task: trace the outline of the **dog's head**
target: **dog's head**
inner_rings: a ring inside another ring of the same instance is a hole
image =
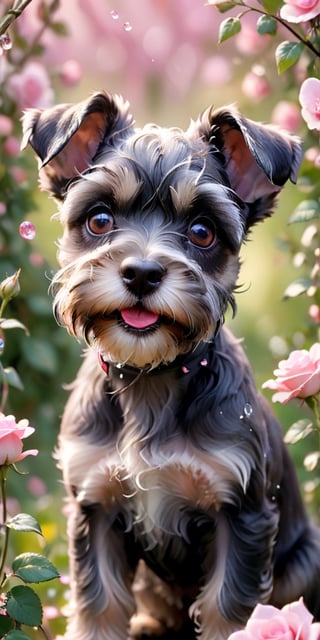
[[[233,108],[214,110],[210,108],[184,132],[178,128],[164,129],[150,124],[141,129],[135,127],[127,105],[120,97],[99,93],[77,105],[61,105],[51,109],[28,111],[24,118],[24,144],[30,143],[40,159],[40,184],[59,200],[60,217],[65,230],[57,253],[61,267],[54,280],[56,316],[70,333],[91,343],[110,361],[145,369],[174,361],[177,356],[194,349],[199,342],[212,339],[229,303],[233,304],[233,293],[238,275],[240,247],[251,225],[271,214],[277,194],[288,179],[295,181],[302,154],[298,140],[274,128],[245,119]]]

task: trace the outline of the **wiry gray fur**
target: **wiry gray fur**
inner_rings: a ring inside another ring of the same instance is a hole
[[[232,108],[208,110],[184,132],[150,125],[136,130],[127,105],[121,99],[102,92],[77,105],[63,105],[50,110],[29,112],[25,117],[25,144],[29,141],[41,160],[40,181],[58,200],[64,233],[59,245],[60,268],[53,281],[55,317],[74,335],[90,345],[65,408],[57,454],[69,498],[68,528],[72,595],[71,610],[66,635],[67,640],[126,640],[128,633],[134,637],[193,638],[196,632],[201,640],[226,640],[233,630],[242,628],[257,602],[269,602],[279,606],[303,596],[316,617],[320,619],[319,571],[320,567],[320,536],[306,516],[292,462],[283,443],[280,427],[256,388],[242,348],[222,324],[227,305],[233,308],[241,245],[252,225],[273,213],[276,195],[288,178],[295,181],[301,157],[299,140],[271,127],[249,121]]]

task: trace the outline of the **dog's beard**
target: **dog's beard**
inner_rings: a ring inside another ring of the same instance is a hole
[[[71,335],[85,339],[87,343],[96,348],[104,358],[111,362],[125,364],[142,369],[146,369],[173,362],[178,356],[194,349],[200,341],[210,339],[230,297],[224,288],[213,287],[210,278],[210,287],[199,265],[187,259],[181,251],[165,251],[164,246],[153,247],[152,258],[156,258],[167,272],[158,289],[139,300],[125,285],[120,275],[120,265],[125,255],[142,256],[141,243],[130,240],[127,246],[123,237],[107,247],[103,246],[71,263],[56,273],[53,283],[55,313],[59,322],[65,325]],[[151,318],[150,325],[147,321],[133,324],[127,322],[125,313],[128,309]],[[149,247],[148,258],[152,254]]]

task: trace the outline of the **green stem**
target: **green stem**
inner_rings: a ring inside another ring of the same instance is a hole
[[[9,529],[6,525],[7,515],[6,492],[7,466],[3,465],[0,469],[0,486],[2,505],[2,525],[4,528],[4,540],[1,554],[0,567],[0,586],[2,586],[6,578],[5,573],[5,566],[8,548],[9,538]]]
[[[43,626],[40,626],[39,628],[46,640],[50,640],[50,637]]]
[[[0,307],[0,318],[4,317],[3,316],[3,313],[5,309],[7,304],[7,300],[6,299],[2,299],[2,301]]]
[[[0,364],[0,371],[2,383],[1,388],[0,410],[1,413],[3,413],[7,401],[8,393],[8,386],[4,373],[3,367],[1,361]],[[7,300],[3,299],[2,300],[0,307],[0,320],[3,316],[3,313],[5,308],[7,304]],[[1,577],[1,572],[0,574],[0,579]]]
[[[320,448],[320,410],[319,401],[317,396],[313,396],[312,399],[312,408],[314,412],[316,420],[317,432],[318,432],[319,450]]]
[[[12,23],[20,16],[25,9],[31,2],[33,0],[17,0],[14,4],[12,8],[8,10],[6,14],[0,23],[0,35],[4,34]]]
[[[33,38],[26,49],[23,54],[20,58],[16,58],[12,67],[11,71],[9,70],[6,77],[7,79],[21,70],[24,65],[33,54],[34,49],[36,45],[40,42],[43,35],[50,26],[50,17],[56,10],[58,5],[57,0],[53,0],[46,8],[48,16],[35,34]],[[24,0],[26,6],[33,0]],[[9,50],[8,55],[8,59],[10,60],[11,52]],[[25,7],[23,7],[22,12]],[[0,28],[1,29],[1,23]]]
[[[281,17],[274,14],[268,13],[255,7],[248,5],[243,2],[237,2],[235,6],[243,7],[248,10],[258,13],[260,15],[268,15],[276,21],[287,29],[293,36],[305,46],[315,55],[320,58],[320,50],[317,49],[310,40],[307,39],[302,35],[294,29],[284,20]]]

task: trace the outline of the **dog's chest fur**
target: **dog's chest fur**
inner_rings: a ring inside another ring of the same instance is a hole
[[[212,343],[202,346],[174,367],[143,375],[115,367],[110,368],[107,375],[97,371],[96,354],[89,353],[76,383],[79,387],[77,398],[82,397],[85,407],[91,406],[87,396],[87,381],[96,371],[95,396],[100,386],[99,405],[94,408],[95,415],[101,413],[101,425],[91,424],[87,409],[84,418],[82,432],[74,444],[70,419],[75,420],[79,429],[77,412],[70,399],[63,422],[60,445],[65,454],[61,462],[68,484],[74,488],[78,500],[83,504],[101,503],[107,511],[124,512],[127,527],[136,528],[145,550],[164,541],[164,535],[178,536],[187,541],[189,521],[214,521],[223,505],[235,506],[248,493],[250,478],[254,469],[264,477],[268,448],[267,441],[262,442],[263,425],[264,419],[255,400],[255,389],[247,385],[244,393],[240,390],[248,373],[242,362],[235,371],[230,358],[236,363],[238,346],[227,330]],[[259,435],[255,432],[254,425],[258,421],[260,430]],[[110,425],[104,422],[107,413]],[[219,352],[223,343],[224,355]],[[227,394],[223,382],[228,384]],[[77,409],[82,413],[83,407]]]

